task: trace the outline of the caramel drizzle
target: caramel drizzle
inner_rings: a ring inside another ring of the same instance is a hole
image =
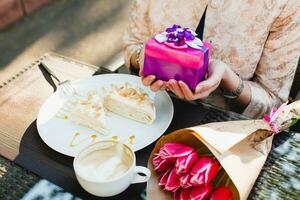
[[[130,135],[128,139],[128,140],[130,144],[134,144],[135,142],[135,136],[134,135]],[[116,135],[114,135],[110,138],[112,138],[112,140],[119,141],[119,137]]]
[[[135,142],[135,136],[134,135],[130,135],[129,138],[129,143],[132,144]]]
[[[90,139],[92,139],[92,144],[97,139],[97,135],[95,134],[90,135],[87,137],[77,141],[76,143],[77,138],[81,135],[79,134],[81,133],[77,132],[73,135],[73,137],[69,145],[71,147],[75,147],[84,142]],[[128,140],[130,144],[134,144],[135,143],[135,139],[136,139],[135,135],[130,135],[128,139]],[[116,135],[111,136],[112,140],[119,141],[119,137]]]
[[[69,145],[71,147],[75,147],[84,142],[90,139],[92,139],[91,143],[92,141],[92,143],[95,142],[95,141],[97,137],[97,135],[95,134],[93,134],[87,137],[82,139],[82,140],[77,141],[77,144],[75,141],[77,138],[78,136],[79,138],[80,134],[81,133],[77,132],[73,135],[73,137]]]
[[[114,135],[113,137],[112,135],[112,140],[118,141],[118,139],[119,141],[118,136]]]
[[[139,88],[136,88],[130,84],[126,82],[123,86],[119,87],[113,84],[112,83],[112,88],[120,95],[124,97],[125,97],[137,100],[140,102],[144,102],[148,97],[148,94],[144,92]]]

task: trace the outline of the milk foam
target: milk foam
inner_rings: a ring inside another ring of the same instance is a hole
[[[77,163],[77,171],[80,176],[91,181],[97,181],[97,182],[113,180],[121,176],[131,167],[133,160],[132,156],[130,154],[122,144],[118,143],[117,144],[113,144],[90,152],[81,158]]]

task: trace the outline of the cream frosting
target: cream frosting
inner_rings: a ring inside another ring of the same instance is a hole
[[[81,98],[72,98],[66,101],[59,111],[56,116],[61,118],[65,118],[66,115],[68,119],[69,119],[77,124],[93,129],[103,134],[107,134],[106,119],[105,112],[104,108],[102,104],[102,100],[99,95],[95,92],[89,92],[85,97]]]
[[[112,85],[111,89],[108,93],[104,98],[103,104],[106,109],[114,113],[143,123],[150,124],[155,120],[156,114],[154,102],[145,91],[140,88],[136,87],[136,86],[126,82],[124,85],[120,86]]]

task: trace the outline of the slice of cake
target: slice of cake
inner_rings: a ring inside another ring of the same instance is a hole
[[[65,119],[68,119],[76,123],[76,124],[84,126],[95,130],[103,134],[107,133],[105,110],[102,103],[101,99],[97,94],[96,92],[91,92],[86,96],[82,98],[73,98],[69,100],[67,100],[57,114],[57,117]]]
[[[106,109],[114,113],[130,119],[132,119],[146,124],[150,124],[154,122],[156,116],[155,111],[155,106],[153,101],[146,92],[139,88],[129,83],[125,83],[124,85],[120,86],[112,85],[111,89],[108,93],[104,98],[103,104]]]

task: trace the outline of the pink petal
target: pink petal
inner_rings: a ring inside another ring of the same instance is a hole
[[[180,200],[180,193],[181,189],[176,190],[173,194],[173,200]]]
[[[270,116],[273,116],[276,112],[278,109],[275,107],[273,107],[270,112]]]
[[[189,200],[189,198],[192,188],[181,188],[179,198],[178,200]]]
[[[166,191],[170,191],[175,192],[180,186],[180,176],[177,174],[176,173],[174,169],[173,169],[170,173],[168,177],[168,179],[165,185],[165,189]]]
[[[191,171],[190,172],[191,178],[190,183],[195,186],[195,185],[199,185],[206,184],[210,183],[212,179],[216,176],[219,168],[219,166],[218,162],[213,159],[213,158],[205,156],[206,157],[200,157],[194,165]]]
[[[180,183],[181,187],[186,188],[191,187],[192,186],[190,182],[191,176],[188,174],[186,174],[180,177]]]
[[[195,187],[191,190],[190,195],[190,200],[202,200],[208,198],[213,189],[213,187],[210,183],[209,185],[206,185]]]
[[[221,187],[219,187],[216,189],[215,190],[212,194],[210,198],[210,200],[232,200],[232,192],[229,190],[230,189],[224,186]]]
[[[279,133],[280,131],[277,125],[273,123],[271,123],[270,126],[272,130],[275,134]]]
[[[163,159],[158,165],[154,167],[154,171],[159,172],[164,172],[168,170],[168,169],[172,169],[174,166],[174,161],[166,159]]]
[[[273,122],[278,116],[282,111],[283,110],[284,110],[288,103],[288,101],[284,103],[277,109],[274,107],[271,109],[270,115],[271,121],[269,122]]]
[[[159,154],[157,154],[153,157],[152,164],[153,162],[153,166],[158,166],[162,161],[163,160]]]
[[[278,127],[274,122],[278,117],[279,114],[284,110],[288,103],[288,101],[286,102],[279,107],[278,109],[274,107],[271,110],[269,115],[264,114],[264,119],[270,126],[270,127],[274,133],[279,133],[280,131]]]
[[[205,184],[207,184],[211,182],[217,174],[219,169],[219,165],[217,161],[215,160],[213,160],[210,167],[206,172],[205,177]]]
[[[192,147],[184,145],[184,144],[176,142],[172,143],[166,143],[163,145],[161,150],[162,150],[161,154],[162,158],[166,158],[173,157],[177,158],[183,156],[185,156],[193,152],[195,150]]]
[[[194,152],[190,154],[189,155],[177,158],[175,165],[175,167],[176,173],[180,174],[189,172],[191,167],[192,167],[192,165],[196,162],[198,158],[198,153],[196,152]]]
[[[167,171],[158,177],[158,183],[159,181],[158,185],[161,186],[165,186],[167,182],[169,175],[171,171],[172,170],[169,170]]]
[[[263,117],[265,121],[269,123],[271,120],[270,116],[265,114],[264,115]]]
[[[194,165],[190,172],[191,175],[194,175],[200,172],[200,173],[203,172],[209,168],[213,159],[211,157],[205,156],[201,156],[203,157],[200,157]]]
[[[190,177],[190,182],[188,183],[192,186],[199,186],[205,184],[205,178],[204,173],[198,173]]]

